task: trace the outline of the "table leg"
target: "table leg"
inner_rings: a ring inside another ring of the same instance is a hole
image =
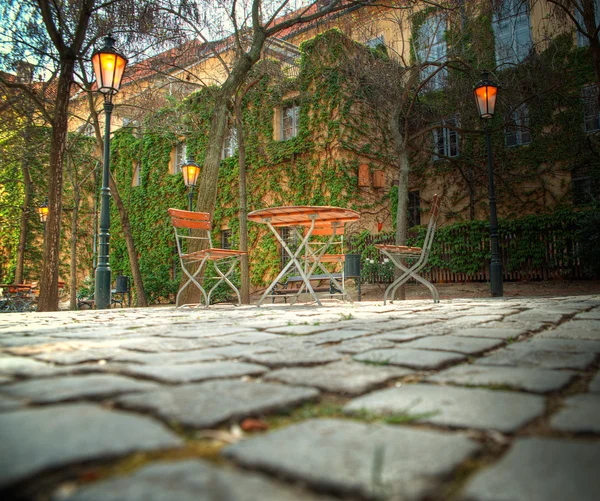
[[[282,246],[291,259],[290,260],[265,292],[257,304],[257,306],[261,306],[264,301],[269,295],[279,280],[285,275],[292,265],[295,265],[299,273],[311,294],[319,305],[321,304],[310,284],[302,267],[298,261],[298,257],[302,252],[306,245],[314,228],[315,220],[313,217],[310,229],[302,240],[295,252],[292,252],[283,240],[275,227],[271,224],[270,219],[265,219],[264,221],[275,236],[278,241]]]

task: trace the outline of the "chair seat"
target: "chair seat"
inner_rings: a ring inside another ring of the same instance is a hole
[[[345,260],[345,255],[343,254],[324,254],[320,259],[319,261],[323,263],[335,263],[344,262]],[[310,256],[309,259],[314,262],[315,260],[315,256]]]
[[[205,258],[209,260],[214,261],[230,257],[236,257],[241,256],[247,254],[246,252],[238,250],[228,249],[224,249],[210,248],[186,254],[184,254],[180,257],[187,260],[201,260]]]
[[[377,244],[374,246],[378,249],[384,250],[390,253],[397,254],[419,254],[422,252],[422,248],[416,247],[405,246],[401,246],[382,244]]]

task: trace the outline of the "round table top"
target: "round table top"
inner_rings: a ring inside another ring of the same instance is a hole
[[[322,226],[326,224],[336,223],[345,223],[357,221],[361,215],[356,211],[339,207],[323,206],[283,206],[256,210],[248,214],[248,220],[256,222],[265,222],[268,220],[274,226],[307,226],[311,224],[313,217],[315,220],[315,226]]]

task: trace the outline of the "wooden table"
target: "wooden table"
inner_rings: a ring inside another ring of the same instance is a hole
[[[321,257],[328,246],[323,246],[321,251],[315,253],[310,249],[309,240],[315,228],[324,228],[329,227],[333,229],[329,242],[333,241],[337,228],[343,227],[344,224],[356,221],[360,218],[359,213],[353,210],[336,207],[324,206],[287,206],[262,209],[254,211],[248,214],[248,220],[255,222],[263,223],[267,225],[290,258],[287,264],[267,289],[259,301],[259,307],[267,297],[271,297],[272,290],[293,265],[303,280],[305,287],[319,305],[321,304],[310,283],[310,277],[319,265]],[[300,243],[294,252],[290,249],[277,230],[281,227],[293,227],[299,237]],[[298,259],[304,253],[312,258],[309,268],[307,258],[303,266]],[[306,227],[306,232],[301,236],[296,227]]]

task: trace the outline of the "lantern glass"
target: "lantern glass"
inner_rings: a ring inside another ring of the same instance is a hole
[[[181,167],[181,169],[186,187],[192,187],[196,186],[197,181],[200,171],[200,167],[192,160],[188,159]]]
[[[104,94],[111,95],[116,94],[119,90],[127,62],[126,58],[114,49],[114,39],[111,37],[105,37],[105,46],[99,50],[94,52],[92,56],[92,62],[98,87],[98,91]]]
[[[498,87],[493,81],[489,80],[487,72],[483,72],[482,77],[482,81],[477,84],[474,89],[474,94],[480,117],[483,119],[491,119],[495,113],[495,109]]]
[[[38,208],[38,212],[40,219],[40,220],[44,224],[47,220],[49,210],[48,206],[46,202],[45,202],[39,207]]]

